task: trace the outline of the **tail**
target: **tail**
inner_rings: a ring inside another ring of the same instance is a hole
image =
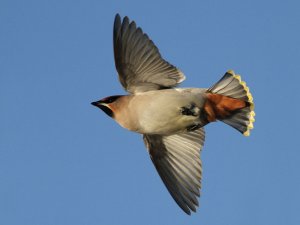
[[[235,74],[232,70],[229,70],[217,83],[207,90],[207,100],[204,107],[207,117],[208,122],[214,121],[217,119],[231,126],[236,129],[242,133],[246,136],[250,136],[250,130],[253,129],[254,115],[255,117],[253,98],[245,82],[241,80],[240,76]]]

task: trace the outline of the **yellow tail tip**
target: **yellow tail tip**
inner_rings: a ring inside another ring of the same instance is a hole
[[[255,120],[255,116],[254,107],[253,97],[251,93],[250,92],[249,88],[246,83],[247,82],[242,81],[241,76],[237,74],[235,74],[233,70],[228,70],[227,73],[231,74],[234,78],[238,80],[239,82],[243,87],[246,93],[247,98],[248,98],[247,102],[250,103],[249,123],[247,127],[247,130],[242,134],[245,136],[249,136],[250,134],[250,130],[254,128],[253,124]]]

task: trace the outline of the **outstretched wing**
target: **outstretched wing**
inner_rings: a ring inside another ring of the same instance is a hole
[[[143,32],[141,28],[137,28],[134,21],[130,22],[128,17],[124,17],[122,24],[119,14],[117,14],[114,22],[113,37],[115,64],[119,75],[119,79],[123,87],[130,93],[143,92],[151,90],[155,90],[174,87],[185,79],[184,74],[178,69],[163,59],[160,54],[158,49],[149,37]]]
[[[197,199],[200,195],[202,168],[200,157],[200,152],[204,143],[205,135],[204,129],[201,128],[192,132],[177,134],[169,136],[151,135],[144,135],[144,141],[153,162],[162,180],[173,198],[185,213],[190,214],[190,210],[195,212],[196,208],[199,204]]]

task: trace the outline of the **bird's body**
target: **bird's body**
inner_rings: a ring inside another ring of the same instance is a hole
[[[143,135],[143,139],[152,161],[162,180],[173,198],[183,211],[190,215],[190,210],[195,211],[199,204],[197,199],[200,195],[202,168],[200,157],[200,152],[203,146],[205,137],[204,126],[209,123],[219,120],[231,126],[248,137],[253,126],[254,118],[254,105],[252,96],[244,81],[230,69],[219,81],[209,88],[175,88],[186,78],[180,70],[163,59],[159,53],[158,49],[145,33],[126,17],[121,21],[121,17],[117,14],[114,22],[113,37],[115,62],[121,84],[130,95],[117,95],[104,98],[92,104],[98,107],[123,127]]]
[[[205,101],[205,95],[203,95],[206,89],[191,88],[185,89],[177,89],[168,89],[145,92],[133,95],[124,96],[118,99],[115,104],[119,109],[115,115],[116,121],[123,127],[132,131],[144,134],[151,134],[168,135],[185,131],[190,127],[196,125],[203,126],[205,121],[201,121],[201,115],[203,106]]]

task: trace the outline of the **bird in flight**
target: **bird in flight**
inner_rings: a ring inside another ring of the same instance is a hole
[[[177,85],[185,79],[185,75],[177,68],[162,58],[161,54],[153,42],[134,21],[130,22],[128,17],[121,19],[119,13],[115,17],[113,32],[113,43],[115,63],[120,82],[129,95],[115,95],[90,103],[102,110],[120,125],[128,130],[142,134],[144,142],[153,163],[158,173],[169,192],[180,208],[186,213],[190,215],[192,211],[196,212],[196,208],[199,204],[197,199],[200,195],[202,171],[202,164],[200,158],[200,153],[203,146],[205,137],[204,126],[211,122],[221,121],[234,128],[246,136],[250,135],[250,129],[252,129],[255,116],[253,98],[245,82],[231,70],[227,71],[221,79],[209,88],[177,88]]]

